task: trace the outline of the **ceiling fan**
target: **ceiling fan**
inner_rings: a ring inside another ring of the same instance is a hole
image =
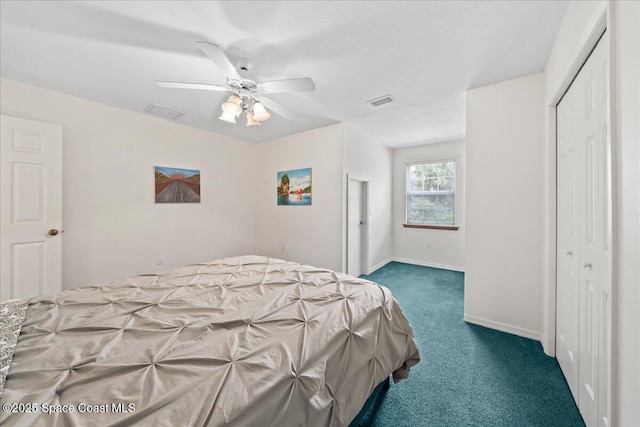
[[[258,126],[270,117],[270,113],[266,111],[265,106],[275,113],[289,120],[293,119],[293,114],[283,106],[262,94],[292,92],[315,91],[315,82],[309,77],[270,81],[258,82],[250,72],[252,62],[245,58],[241,58],[237,61],[235,66],[224,52],[218,45],[203,41],[195,42],[199,47],[226,75],[226,85],[217,85],[197,83],[166,81],[157,81],[158,86],[170,88],[206,90],[229,92],[234,92],[222,105],[223,112],[219,119],[236,124],[235,119],[245,112],[248,126]]]

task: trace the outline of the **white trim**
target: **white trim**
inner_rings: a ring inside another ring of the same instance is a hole
[[[543,302],[547,309],[543,314],[543,321],[541,341],[544,353],[552,357],[556,357],[556,311],[557,247],[557,163],[557,145],[556,136],[557,120],[556,113],[557,107],[554,105],[547,108],[548,124],[547,142],[548,146],[547,158],[548,166],[547,170],[548,176],[547,189],[548,195],[546,211],[542,213],[546,216],[546,226],[543,246],[543,285],[546,291],[546,298]]]
[[[368,268],[367,275],[371,274],[377,270],[383,267],[389,263],[393,261],[394,260],[390,257],[375,265]]]
[[[405,166],[409,166],[421,164],[441,163],[448,162],[456,162],[459,157],[452,158],[448,158],[441,160],[432,160],[418,161],[404,162]]]
[[[455,271],[464,272],[464,269],[462,267],[440,264],[423,261],[409,259],[394,257],[390,260],[403,263],[435,268],[448,270]]]
[[[557,146],[556,133],[557,126],[556,119],[556,107],[608,26],[608,2],[603,2],[580,38],[576,48],[551,99],[545,101],[549,123],[546,143],[548,148],[548,181],[549,203],[545,212],[549,221],[545,232],[547,240],[542,252],[547,256],[543,261],[543,269],[546,274],[544,285],[547,291],[547,298],[543,303],[547,305],[546,322],[543,321],[541,340],[544,352],[548,355],[555,357],[556,323],[556,244],[557,238],[556,219],[556,188],[557,184],[556,179],[557,170],[556,159]],[[610,67],[613,61],[609,61]],[[608,131],[611,132],[611,124]]]
[[[367,274],[367,267],[369,263],[369,202],[370,198],[369,179],[365,177],[356,176],[351,174],[347,174],[346,197],[346,223],[345,246],[345,266],[344,271],[348,273],[349,263],[349,206],[349,184],[351,181],[360,183],[362,192],[362,209],[364,212],[365,223],[363,229],[362,228],[360,255],[361,255],[360,264],[360,268],[361,274]]]
[[[531,330],[508,324],[491,320],[465,314],[463,319],[465,322],[477,325],[523,337],[538,341],[540,341],[541,336],[540,332]]]
[[[558,104],[605,31],[610,31],[609,44],[608,80],[609,100],[607,107],[608,122],[607,133],[610,152],[610,175],[606,178],[613,181],[617,175],[616,154],[615,87],[615,52],[616,43],[614,35],[611,4],[616,2],[601,2],[578,42],[551,99],[545,99],[545,106],[549,120],[545,144],[548,166],[544,179],[548,186],[545,190],[549,191],[549,202],[544,212],[548,220],[544,232],[546,236],[543,251],[544,288],[547,298],[543,301],[544,315],[542,326],[541,342],[546,355],[556,356],[556,294],[557,290],[556,259],[557,229],[556,231],[557,211],[556,199],[557,195],[557,133],[556,112]],[[616,366],[617,360],[615,351],[617,338],[617,318],[612,314],[617,312],[616,301],[618,291],[613,269],[617,261],[616,244],[616,212],[612,211],[617,195],[618,188],[609,181],[610,198],[607,202],[609,211],[609,223],[608,237],[611,249],[611,255],[606,274],[611,282],[611,312],[607,320],[609,341],[607,345],[607,396],[599,396],[607,400],[609,425],[616,425],[616,395],[618,384]]]
[[[549,104],[554,107],[558,104],[565,93],[584,64],[600,38],[607,28],[607,2],[602,2],[599,7],[599,10],[587,27],[579,41],[578,46],[571,59],[568,63],[568,67],[563,74],[563,78],[554,92],[554,96],[551,100]]]
[[[350,174],[347,174],[347,180],[352,180],[360,182],[369,182],[369,179],[365,177],[358,176]]]
[[[438,160],[415,162],[405,162],[405,186],[404,190],[405,198],[405,208],[404,210],[405,224],[418,225],[434,225],[455,226],[456,224],[458,198],[457,193],[458,188],[457,184],[458,170],[458,160],[460,156],[446,160]],[[453,194],[453,223],[450,224],[442,222],[436,223],[412,222],[409,221],[409,195],[418,193],[429,194]],[[453,190],[444,192],[438,191],[409,191],[409,167],[417,165],[443,163],[447,163],[452,161],[454,164],[454,172],[452,176],[453,180]]]
[[[435,268],[453,271],[464,272],[464,268],[460,267],[447,265],[415,260],[394,257],[390,257],[375,265],[370,267],[367,275],[370,274],[392,262],[397,262],[414,265]]]

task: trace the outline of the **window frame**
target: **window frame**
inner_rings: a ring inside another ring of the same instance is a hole
[[[457,159],[453,158],[438,160],[430,160],[411,162],[405,163],[405,221],[403,225],[406,228],[423,228],[445,230],[458,230],[456,217],[457,193],[457,184],[458,164]],[[428,194],[437,195],[441,194],[453,196],[453,206],[452,210],[453,218],[453,222],[409,222],[409,202],[410,196],[416,194]],[[444,163],[449,163],[453,163],[454,167],[452,178],[452,190],[421,191],[419,192],[410,190],[411,186],[410,179],[410,166]]]

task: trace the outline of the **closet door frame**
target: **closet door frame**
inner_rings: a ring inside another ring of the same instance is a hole
[[[561,81],[552,93],[553,97],[549,100],[545,100],[546,118],[548,122],[545,153],[547,165],[545,172],[545,196],[549,198],[545,211],[547,222],[545,226],[545,244],[543,256],[545,268],[544,275],[545,287],[544,296],[545,316],[543,320],[543,337],[542,342],[545,353],[551,356],[556,356],[556,335],[557,243],[557,134],[556,107],[605,31],[609,30],[610,35],[608,45],[610,55],[613,55],[615,41],[611,29],[610,2],[603,2],[581,38],[577,48],[569,61]],[[606,186],[609,196],[607,211],[609,222],[608,237],[611,249],[607,275],[611,284],[611,313],[615,313],[617,309],[616,305],[617,291],[613,271],[617,255],[615,241],[617,223],[612,209],[616,200],[616,188],[612,183],[617,175],[615,159],[616,158],[615,119],[611,106],[615,104],[615,95],[612,65],[614,61],[612,57],[608,66],[608,79],[609,103],[606,109],[608,120],[609,162],[610,172]],[[612,357],[608,359],[607,380],[608,391],[606,403],[609,409],[608,425],[616,425],[615,419],[611,419],[616,412],[612,404],[615,400],[616,380],[616,365],[612,349],[616,348],[616,317],[610,314],[608,325],[609,337],[607,345]]]

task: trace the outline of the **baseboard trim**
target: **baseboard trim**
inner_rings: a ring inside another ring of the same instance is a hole
[[[447,265],[428,262],[409,259],[395,257],[391,259],[393,261],[410,264],[422,266],[442,269],[455,271],[464,272],[464,270],[462,267]]]
[[[469,315],[465,314],[463,320],[466,322],[493,329],[504,332],[538,341],[541,341],[541,333],[536,331],[531,330],[504,323]]]
[[[387,264],[392,261],[392,258],[387,258],[381,262],[369,268],[367,273],[366,274],[368,275],[379,269],[383,267]]]

